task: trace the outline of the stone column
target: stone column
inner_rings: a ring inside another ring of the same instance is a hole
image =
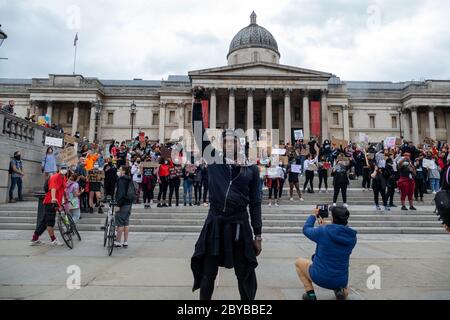
[[[416,106],[412,107],[411,106],[412,133],[412,141],[414,145],[417,145],[419,142],[419,136],[418,121],[418,117],[417,113],[418,107],[414,107]]]
[[[327,98],[328,90],[326,89],[321,91],[321,116],[322,136],[322,141],[326,140],[324,139],[329,139],[329,132],[328,113],[328,109]]]
[[[291,98],[290,96],[292,89],[288,88],[284,90],[285,95],[284,100],[284,124],[285,128],[284,140],[285,144],[290,143],[292,143],[291,120]]]
[[[429,138],[436,140],[436,131],[435,116],[434,111],[435,107],[430,105],[428,114],[429,122]]]
[[[254,141],[256,137],[255,138],[254,131],[254,96],[253,98],[255,88],[247,88],[247,132],[249,132],[249,140]]]
[[[210,129],[216,129],[217,125],[217,92],[216,88],[212,88],[211,90],[210,101]]]
[[[165,110],[166,110],[164,101],[160,103],[159,120],[159,139],[160,143],[164,143],[165,139],[165,117]]]
[[[49,115],[50,117],[50,122],[51,122],[50,124],[54,123],[53,122],[52,113],[53,115],[53,101],[49,101],[51,100],[47,101],[47,108],[46,115]]]
[[[89,125],[89,136],[88,138],[90,142],[93,142],[95,138],[96,119],[96,111],[95,102],[91,102],[90,122]]]
[[[407,108],[406,110],[405,108],[402,114],[402,126],[403,136],[405,140],[410,141],[411,139],[410,119]]]
[[[303,124],[304,138],[306,139],[310,139],[311,132],[310,129],[310,113],[309,98],[309,94],[308,90],[304,90],[303,95]]]
[[[73,117],[72,122],[72,135],[74,136],[77,131],[80,131],[78,130],[79,116],[79,103],[78,101],[74,101]]]
[[[185,118],[185,105],[183,102],[179,102],[178,105],[178,129],[179,129],[181,133],[184,128]]]
[[[266,129],[268,130],[272,130],[273,128],[272,119],[273,121],[272,112],[272,90],[273,89],[269,88],[267,89],[266,90]]]
[[[235,128],[235,88],[229,88],[229,108],[228,113],[229,111],[228,124],[228,128],[234,130]]]
[[[36,120],[37,122],[38,111],[39,105],[38,107],[38,102],[35,100],[30,100],[30,113],[35,115],[36,116]]]
[[[350,141],[350,136],[349,117],[349,106],[347,105],[343,105],[343,126],[344,136],[344,140],[349,141]]]

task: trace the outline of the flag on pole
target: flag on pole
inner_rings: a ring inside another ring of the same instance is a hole
[[[78,34],[77,32],[74,40],[74,46],[78,45],[77,44],[78,38]]]

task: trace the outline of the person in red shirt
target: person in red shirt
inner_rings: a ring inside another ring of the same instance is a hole
[[[63,202],[67,179],[66,176],[68,171],[66,166],[62,166],[57,174],[55,174],[48,179],[48,190],[45,190],[46,194],[43,201],[44,209],[43,217],[38,217],[37,226],[30,244],[32,246],[43,245],[45,243],[38,238],[47,230],[51,240],[51,245],[59,246],[63,244],[56,239],[54,231],[56,216],[55,206],[62,208],[64,201]]]
[[[157,207],[169,207],[166,203],[166,196],[168,187],[169,179],[169,171],[170,165],[168,160],[166,159],[161,158],[160,161],[160,165],[158,169],[157,170],[157,180],[159,184],[158,204]]]

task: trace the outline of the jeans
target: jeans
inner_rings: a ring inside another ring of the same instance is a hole
[[[79,208],[77,209],[72,209],[71,208],[70,213],[75,223],[77,223],[79,221],[81,214],[81,212]]]
[[[184,204],[187,204],[187,196],[189,199],[189,204],[192,204],[192,189],[193,183],[192,181],[188,179],[184,179],[183,184],[183,189],[184,193],[183,196]]]
[[[179,192],[180,182],[181,184],[180,178],[169,179],[169,205],[171,205],[173,196],[175,193],[176,206],[180,205],[179,204]]]
[[[438,192],[440,188],[440,179],[436,178],[430,178],[430,182],[432,191],[434,192]]]
[[[18,190],[18,198],[21,199],[22,199],[22,177],[11,177],[11,185],[9,191],[9,199],[12,200],[13,200],[13,194],[16,186],[17,184]]]

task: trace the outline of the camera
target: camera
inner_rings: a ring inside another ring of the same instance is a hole
[[[316,209],[320,210],[319,211],[318,214],[322,219],[330,217],[329,216],[329,205],[316,205]]]

